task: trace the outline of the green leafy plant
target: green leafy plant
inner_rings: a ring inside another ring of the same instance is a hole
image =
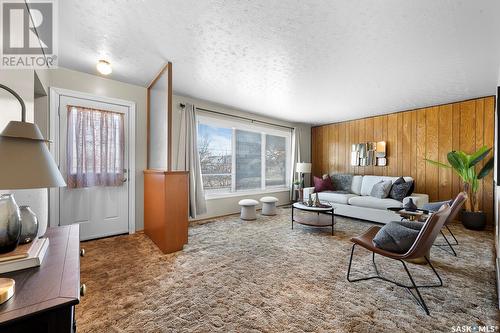
[[[462,151],[452,151],[447,154],[447,158],[449,165],[436,161],[425,159],[428,162],[436,166],[444,168],[452,169],[461,179],[463,181],[464,191],[468,194],[470,202],[470,210],[474,212],[478,211],[478,205],[477,192],[479,188],[479,183],[481,179],[488,175],[489,172],[493,169],[494,163],[494,159],[492,156],[477,173],[476,168],[481,161],[489,154],[492,149],[484,146],[477,151],[470,155]]]

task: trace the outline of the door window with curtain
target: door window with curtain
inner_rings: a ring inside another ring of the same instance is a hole
[[[67,110],[67,182],[68,188],[80,188],[96,186],[119,186],[123,184],[124,174],[124,115],[120,113],[68,105]]]

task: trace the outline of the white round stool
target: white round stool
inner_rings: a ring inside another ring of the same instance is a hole
[[[256,205],[259,203],[255,200],[251,199],[242,199],[244,200],[240,200],[238,204],[241,206],[241,213],[240,218],[243,220],[255,220],[256,218]]]
[[[261,198],[260,201],[262,204],[262,213],[260,214],[270,216],[276,215],[276,204],[278,201],[277,197],[267,196]]]

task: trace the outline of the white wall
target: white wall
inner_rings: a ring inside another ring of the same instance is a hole
[[[167,170],[168,130],[168,77],[168,69],[164,72],[163,72],[150,89],[150,98],[149,102],[150,114],[150,139],[148,168]]]
[[[0,70],[0,82],[17,92],[21,97],[26,105],[26,113],[27,121],[33,122],[34,116],[33,106],[34,100],[34,70]],[[0,129],[1,131],[10,120],[21,120],[21,107],[17,99],[8,92],[0,88],[0,102],[2,106],[2,109],[0,113]]]
[[[172,153],[173,165],[176,165],[177,154],[178,150],[180,117],[182,110],[179,103],[189,103],[199,107],[229,114],[241,116],[291,127],[297,127],[301,134],[301,157],[304,162],[310,162],[311,156],[311,129],[309,125],[297,124],[266,117],[235,109],[206,101],[178,95],[173,95],[172,134]],[[212,199],[207,200],[207,214],[201,215],[196,219],[203,219],[235,213],[239,212],[238,201],[244,197],[251,198],[256,200],[260,199],[263,195],[250,195],[244,194],[240,196]],[[284,192],[266,193],[266,195],[271,195],[279,198],[279,204],[284,204],[289,203],[289,191]]]
[[[34,98],[34,121],[38,126],[44,138],[49,139],[49,107],[48,100],[49,102],[48,96],[43,96]]]
[[[77,91],[107,97],[128,100],[136,103],[136,158],[135,162],[136,172],[136,215],[135,213],[136,230],[142,230],[144,225],[144,207],[143,203],[144,191],[143,170],[146,169],[146,161],[147,157],[146,150],[147,141],[146,130],[146,108],[147,92],[146,88],[100,77],[63,68],[47,70],[42,74],[47,74],[46,78],[49,86]]]
[[[493,175],[495,184],[494,197],[495,197],[494,202],[495,224],[495,239],[496,253],[498,258],[500,258],[500,247],[499,249],[500,241],[500,228],[499,224],[500,212],[500,196],[499,198],[500,191],[499,180],[497,176],[498,174],[498,160],[500,147],[497,145],[499,137],[498,118],[499,117],[498,110],[498,100],[500,96],[497,95],[496,103],[495,122],[495,142],[494,140],[495,149],[494,164]],[[500,74],[499,79],[498,86],[500,86]]]

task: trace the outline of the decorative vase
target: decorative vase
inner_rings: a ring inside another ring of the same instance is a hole
[[[42,217],[39,221],[37,217],[38,227],[37,238],[43,237],[47,229],[47,219],[43,219]]]
[[[309,196],[307,204],[309,206],[313,206],[312,194],[310,193],[309,192]]]
[[[320,207],[321,205],[319,198],[318,193],[316,193],[314,205],[316,207]]]
[[[5,194],[0,197],[0,253],[7,253],[14,250],[18,246],[21,230],[21,221],[19,208],[16,203],[12,194]]]
[[[412,212],[416,211],[418,207],[417,207],[415,203],[414,203],[412,198],[409,198],[408,202],[404,205],[404,209],[408,211]]]
[[[465,228],[472,230],[484,230],[486,226],[486,214],[483,212],[479,212],[463,211],[461,216],[462,224],[463,224]]]
[[[19,207],[21,218],[21,235],[19,241],[20,244],[24,244],[28,243],[32,241],[37,237],[38,229],[38,220],[36,216],[29,206],[21,206]]]

